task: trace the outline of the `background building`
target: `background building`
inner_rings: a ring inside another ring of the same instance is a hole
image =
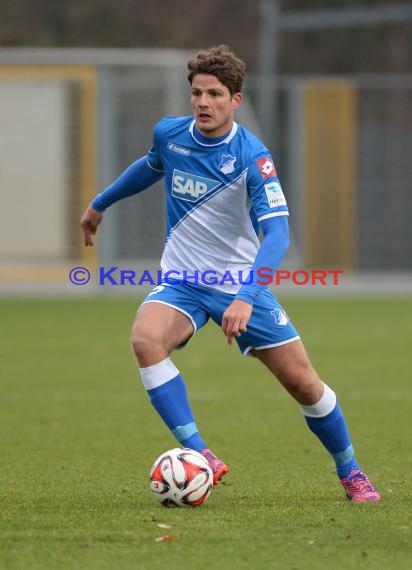
[[[264,0],[258,3],[208,1],[199,13],[195,12],[188,27],[180,24],[179,14],[192,4],[186,1],[145,3],[122,0],[115,5],[104,1],[87,4],[76,2],[31,4],[23,1],[12,5],[0,1],[3,17],[0,23],[0,174],[0,280],[5,291],[32,288],[34,283],[70,285],[67,272],[76,264],[88,267],[93,274],[99,266],[109,265],[156,269],[164,238],[163,197],[161,184],[134,199],[117,204],[107,213],[96,249],[87,252],[82,246],[78,220],[89,200],[137,157],[148,152],[153,126],[162,115],[190,113],[185,62],[201,47],[225,42],[247,60],[246,100],[237,118],[264,139],[273,154],[291,211],[292,245],[284,265],[295,268],[340,269],[359,276],[371,271],[400,284],[400,273],[412,270],[411,178],[412,130],[412,33],[412,4],[385,2],[313,2],[309,11],[303,2]],[[23,18],[30,18],[31,26],[15,25]]]

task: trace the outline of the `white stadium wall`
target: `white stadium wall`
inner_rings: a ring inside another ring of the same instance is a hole
[[[66,216],[67,196],[69,189],[69,165],[67,159],[67,131],[66,127],[67,107],[67,95],[65,86],[54,81],[48,82],[18,81],[3,79],[0,83],[0,182],[3,205],[0,209],[0,259],[18,260],[39,259],[63,259],[67,254]]]

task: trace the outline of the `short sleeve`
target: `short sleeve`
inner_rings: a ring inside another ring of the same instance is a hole
[[[160,144],[162,129],[162,121],[159,121],[155,127],[153,131],[153,139],[152,146],[149,151],[147,161],[150,167],[154,170],[160,172],[164,172],[164,170],[160,154]]]
[[[254,212],[258,222],[272,217],[288,215],[288,209],[286,201],[271,155],[267,152],[254,158],[253,158],[249,166],[247,180],[249,196],[251,200]]]

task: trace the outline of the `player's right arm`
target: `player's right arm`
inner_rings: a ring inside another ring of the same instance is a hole
[[[164,176],[164,172],[155,168],[149,163],[147,154],[134,162],[105,190],[97,195],[94,199],[91,204],[96,211],[103,212],[109,207],[118,201],[141,192],[159,180]]]
[[[148,154],[133,163],[105,190],[96,196],[86,210],[83,215],[80,222],[84,237],[84,244],[87,246],[93,246],[93,237],[96,233],[97,229],[103,218],[104,211],[109,207],[118,201],[141,192],[162,178],[164,175],[163,171],[155,169],[148,161]]]
[[[103,216],[103,212],[99,212],[92,207],[90,204],[85,211],[80,221],[80,223],[83,233],[85,246],[93,246],[93,237],[96,233],[98,227],[102,220]]]
[[[164,177],[164,172],[162,162],[158,150],[158,142],[162,121],[159,121],[154,130],[153,135],[153,144],[148,154],[140,158],[134,162],[105,190],[96,196],[86,210],[83,215],[80,222],[84,237],[84,242],[86,246],[93,246],[93,237],[96,233],[97,229],[103,218],[104,211],[109,207],[120,200],[130,197],[146,189]]]

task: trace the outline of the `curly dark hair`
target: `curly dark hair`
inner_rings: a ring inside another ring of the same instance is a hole
[[[219,45],[200,52],[196,57],[188,62],[188,71],[189,69],[188,79],[191,85],[195,75],[200,74],[207,74],[214,75],[223,84],[229,89],[231,96],[242,91],[243,79],[244,81],[246,64],[234,54],[227,45]]]

